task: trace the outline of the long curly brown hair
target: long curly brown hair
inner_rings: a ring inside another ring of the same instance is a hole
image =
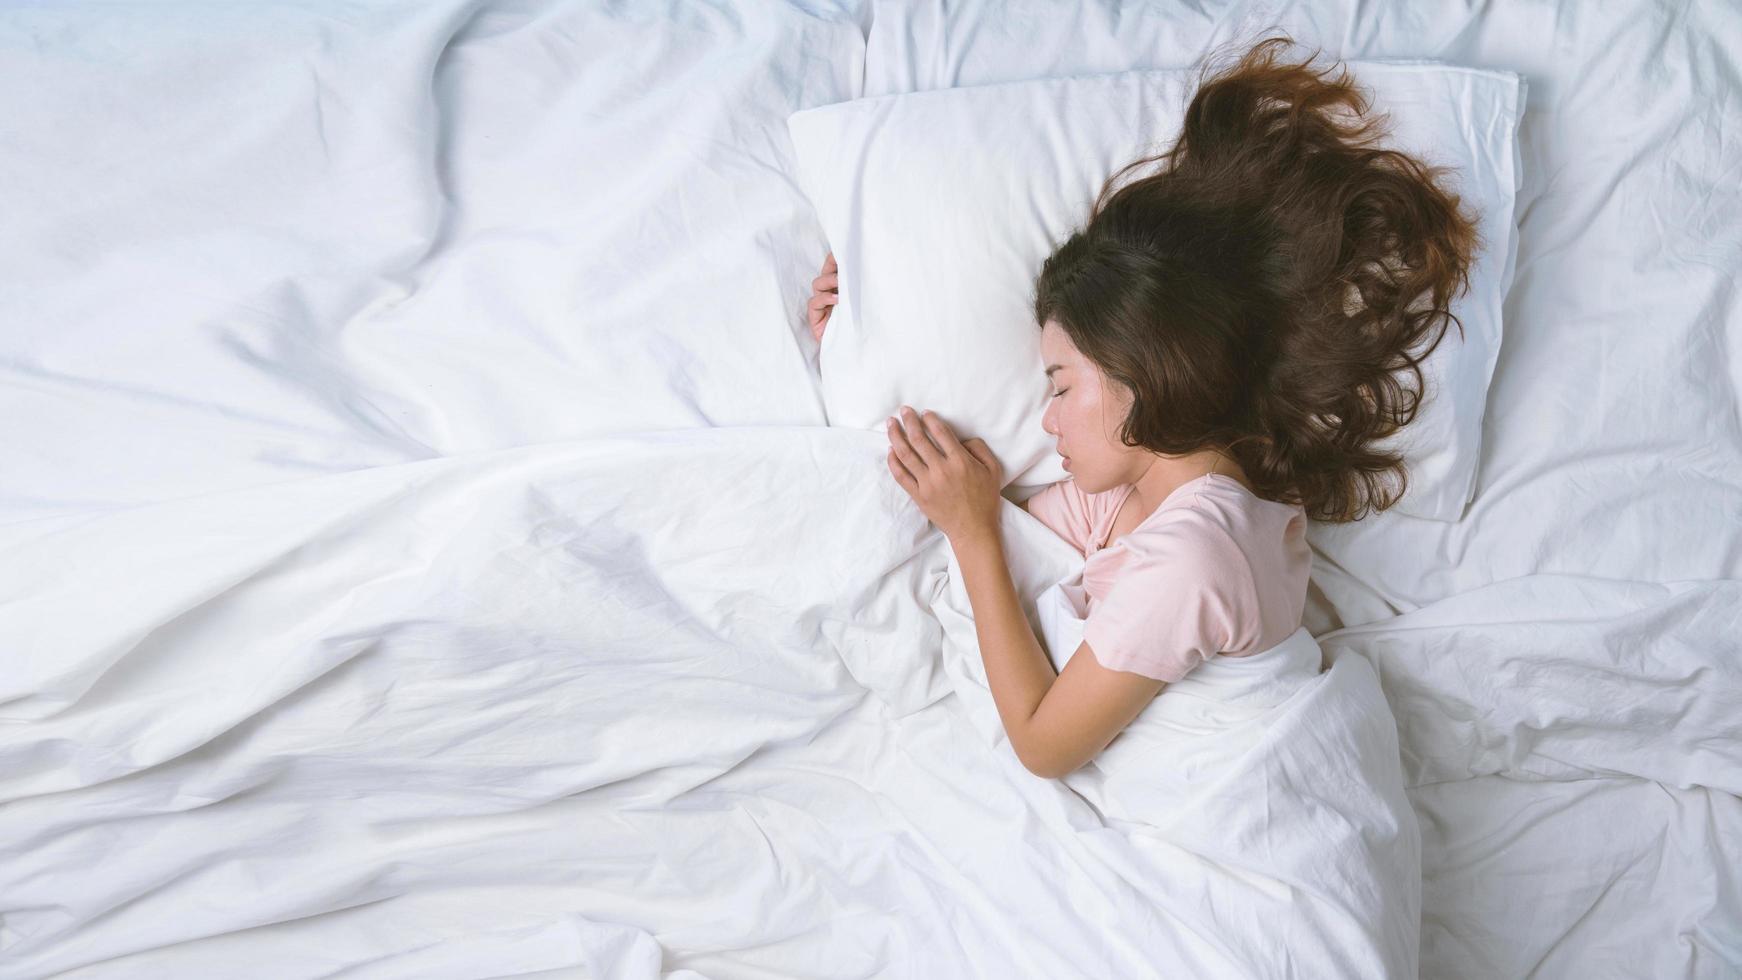
[[[1447,171],[1380,145],[1388,125],[1344,67],[1314,68],[1316,56],[1286,59],[1294,41],[1285,35],[1260,40],[1230,66],[1211,74],[1206,61],[1177,141],[1166,152],[1138,159],[1107,178],[1084,224],[1047,258],[1035,282],[1035,323],[1055,322],[1084,356],[1132,394],[1132,407],[1120,427],[1121,442],[1170,456],[1219,448],[1237,460],[1260,497],[1300,505],[1317,521],[1347,522],[1393,506],[1408,488],[1403,454],[1373,446],[1415,419],[1422,400],[1422,363],[1457,321],[1448,304],[1468,287],[1468,265],[1479,244],[1475,219],[1438,180]],[[1121,177],[1151,162],[1157,170],[1115,190]]]

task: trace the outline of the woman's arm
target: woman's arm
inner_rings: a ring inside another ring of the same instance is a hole
[[[1038,773],[1029,739],[1029,723],[1057,676],[1020,608],[999,535],[992,533],[951,539],[971,603],[980,650],[992,694],[1014,752],[1027,768]]]
[[[1102,666],[1085,641],[1057,675],[1020,608],[999,535],[992,533],[951,539],[973,609],[979,645],[990,688],[1014,752],[1029,771],[1046,778],[1061,778],[1095,757],[1147,706],[1165,685],[1163,681]]]
[[[1104,669],[1084,643],[1057,675],[1021,610],[1002,546],[1000,511],[1001,465],[981,438],[961,442],[935,412],[916,413],[904,405],[899,416],[889,419],[891,450],[887,458],[892,475],[947,538],[958,560],[973,610],[978,639],[990,689],[1015,754],[1033,774],[1056,778],[1072,771],[1105,747],[1159,690],[1163,683],[1131,672]]]

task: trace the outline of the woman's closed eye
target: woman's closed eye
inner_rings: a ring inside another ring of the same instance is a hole
[[[1070,389],[1061,389],[1050,396],[1056,398],[1061,396]]]

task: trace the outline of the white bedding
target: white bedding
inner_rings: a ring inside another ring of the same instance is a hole
[[[1410,884],[1381,833],[1279,892],[1272,881],[1310,865],[1306,795],[1207,794],[1131,822],[1110,809],[1107,770],[1157,785],[1111,760],[1057,782],[1029,776],[1002,743],[947,548],[882,470],[880,436],[825,427],[801,307],[826,244],[792,179],[786,115],[860,94],[867,40],[902,7],[721,2],[670,7],[540,3],[31,5],[0,9],[0,90],[10,94],[0,152],[0,636],[0,976],[650,977],[1140,975],[1147,970],[1373,976],[1411,942]],[[1476,499],[1457,525],[1384,515],[1348,528],[1317,527],[1308,621],[1348,693],[1274,730],[1299,736],[1331,721],[1325,756],[1363,775],[1349,828],[1382,828],[1392,801],[1358,679],[1370,666],[1398,727],[1397,772],[1420,826],[1419,971],[1428,977],[1742,975],[1742,362],[1741,20],[1723,5],[1609,11],[1564,1],[1410,20],[1394,8],[1270,5],[1344,57],[1425,56],[1528,74],[1517,278],[1486,417]],[[1032,601],[1069,567],[1068,549],[1012,507],[1006,524],[1020,593]],[[1229,770],[1248,791],[1265,768],[1311,757],[1305,736],[1267,741]],[[1179,44],[1207,36],[1214,19],[1169,6],[1146,12]],[[1219,808],[1245,836],[1164,837]],[[1375,921],[1357,905],[1401,881],[1400,899]],[[1262,905],[1318,930],[1266,932]],[[933,63],[967,72],[973,57],[932,53]]]
[[[5,975],[241,975],[268,961],[274,975],[478,976],[589,963],[598,976],[657,976],[680,967],[708,976],[1134,975],[1161,961],[1197,974],[1385,975],[1410,961],[1420,885],[1417,830],[1403,795],[1394,728],[1370,668],[1356,657],[1301,684],[1229,732],[1255,731],[1251,747],[1228,758],[1217,737],[1181,737],[1164,717],[1141,719],[1119,758],[1060,782],[1032,778],[1007,750],[980,664],[967,602],[948,574],[948,546],[889,480],[876,433],[765,426],[598,439],[376,468],[0,530],[9,605],[0,628],[58,653],[6,679],[7,738],[0,750],[0,893],[8,896]],[[1067,546],[1009,504],[1016,569],[1028,592],[1069,564]],[[104,555],[152,555],[152,573]],[[90,594],[109,596],[103,617],[86,616]]]
[[[101,510],[306,476],[604,434],[711,426],[824,424],[812,342],[797,314],[826,245],[808,202],[793,189],[785,115],[854,96],[862,82],[864,27],[847,14],[757,3],[673,6],[424,0],[346,5],[314,0],[218,5],[176,0],[139,5],[76,1],[0,6],[0,92],[7,93],[0,157],[0,262],[8,281],[0,293],[0,438],[9,464],[0,480],[0,521]]]

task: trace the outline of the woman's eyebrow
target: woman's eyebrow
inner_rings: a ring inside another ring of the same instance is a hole
[[[1050,378],[1055,371],[1060,370],[1065,366],[1053,364],[1055,365],[1048,365],[1045,372],[1047,377]]]

